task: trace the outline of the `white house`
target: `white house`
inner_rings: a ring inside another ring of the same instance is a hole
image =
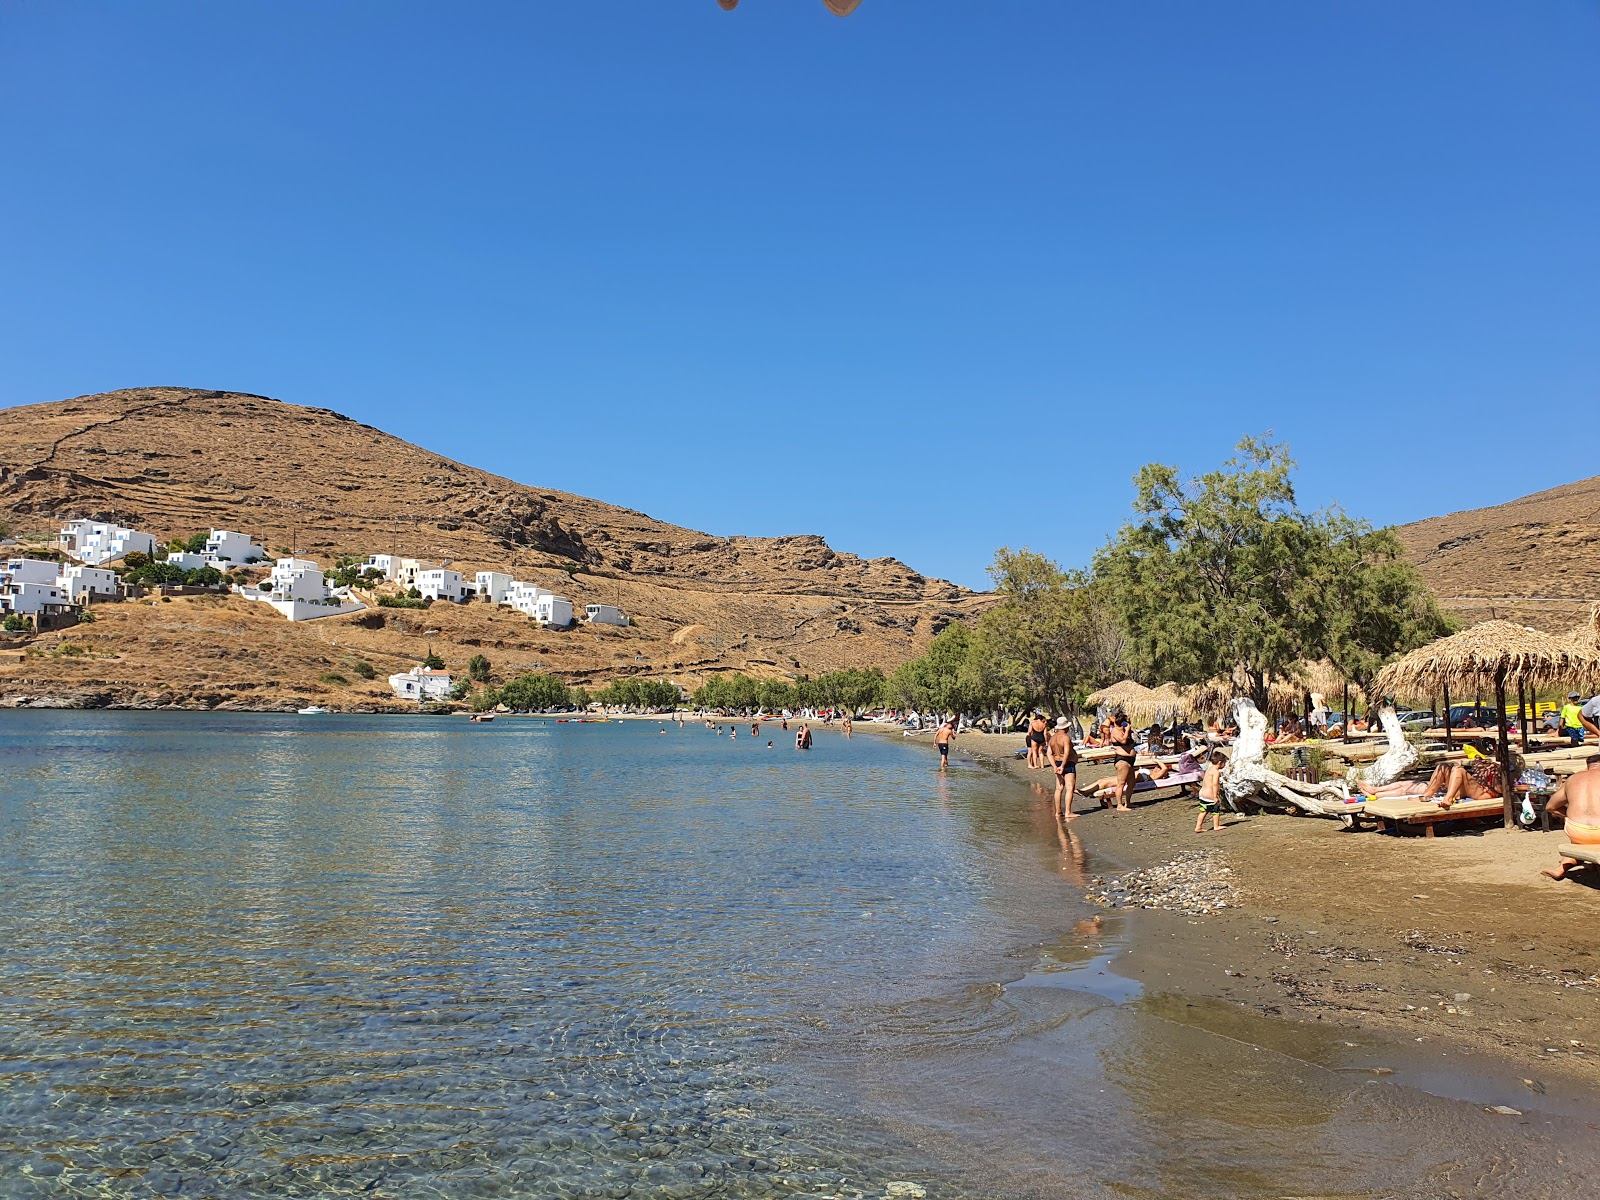
[[[370,571],[375,570],[386,580],[393,580],[398,560],[395,556],[384,554],[369,554],[360,564],[358,570],[363,575]]]
[[[432,568],[416,573],[414,585],[424,599],[452,601],[459,604],[467,599],[468,591],[459,572],[446,568]]]
[[[620,609],[613,606],[601,604],[590,604],[585,606],[585,622],[625,626],[630,622],[627,617]]]
[[[539,624],[563,628],[573,624],[574,612],[571,602],[565,598],[546,592],[536,602],[533,617]]]
[[[390,578],[406,590],[417,586],[417,579],[420,574],[432,569],[432,564],[422,560],[406,558],[401,558],[394,565],[394,570]]]
[[[232,531],[211,529],[204,550],[205,564],[221,569],[267,559],[269,555],[264,548],[254,543],[248,535]]]
[[[506,590],[503,603],[531,617],[535,615],[538,599],[542,596],[551,595],[548,591],[533,584],[514,580]]]
[[[20,557],[16,557],[0,561],[0,583],[11,582],[41,584],[55,584],[61,568],[52,561]]]
[[[420,703],[426,700],[447,698],[452,686],[451,675],[446,671],[417,666],[407,672],[390,676],[389,681],[397,698],[415,700]]]
[[[0,612],[33,615],[44,611],[57,610],[68,604],[64,591],[53,579],[50,583],[41,583],[15,579],[0,579]]]
[[[66,553],[88,565],[98,565],[136,551],[148,554],[153,553],[157,542],[153,535],[111,523],[96,522],[88,519],[75,519],[67,523],[58,533],[58,546]]]
[[[506,603],[505,598],[514,581],[511,575],[492,571],[478,571],[475,576],[476,595],[496,605]]]
[[[335,595],[330,588],[318,564],[311,560],[290,557],[277,560],[267,581],[259,589],[235,585],[233,591],[246,599],[269,603],[291,621],[307,620],[364,610],[366,605],[349,598],[347,594]]]
[[[186,571],[201,569],[209,565],[206,554],[188,551],[169,551],[165,561]]]
[[[119,580],[111,570],[75,565],[68,565],[61,569],[58,584],[70,603],[79,603],[95,597],[116,597],[119,593]]]

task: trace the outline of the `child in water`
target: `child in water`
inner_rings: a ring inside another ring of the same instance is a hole
[[[1228,760],[1220,751],[1212,751],[1199,791],[1199,808],[1195,832],[1201,833],[1207,812],[1212,815],[1213,831],[1220,831],[1220,777],[1222,768]]]

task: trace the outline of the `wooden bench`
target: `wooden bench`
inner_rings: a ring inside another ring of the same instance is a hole
[[[1449,821],[1497,816],[1504,813],[1504,801],[1499,798],[1484,800],[1460,800],[1446,810],[1437,804],[1408,799],[1369,800],[1363,807],[1363,816],[1377,820],[1381,828],[1387,829],[1401,825],[1422,825],[1426,837],[1435,837],[1435,825]]]
[[[1558,853],[1561,857],[1592,865],[1600,865],[1600,845],[1577,845],[1567,844],[1560,847]]]

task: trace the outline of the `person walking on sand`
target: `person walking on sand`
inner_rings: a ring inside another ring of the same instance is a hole
[[[1076,790],[1076,775],[1077,755],[1070,733],[1068,717],[1062,716],[1056,719],[1055,727],[1047,743],[1047,755],[1055,776],[1054,804],[1058,819],[1066,821],[1076,818],[1070,807]]]
[[[948,760],[950,745],[956,733],[953,721],[947,717],[936,731],[934,740],[940,755],[939,771],[943,772],[948,769]]]
[[[1136,754],[1134,734],[1126,712],[1118,711],[1108,727],[1108,742],[1114,749],[1113,759],[1116,783],[1116,812],[1131,811],[1131,801],[1136,775],[1135,770]]]
[[[1222,827],[1220,821],[1220,777],[1223,766],[1227,764],[1227,758],[1219,751],[1212,751],[1199,791],[1199,810],[1195,829],[1195,833],[1201,833],[1206,815],[1211,814],[1213,825],[1213,831],[1220,831]]]
[[[1547,813],[1565,817],[1564,828],[1569,842],[1574,845],[1600,845],[1600,752],[1588,758],[1586,769],[1567,778],[1552,797],[1547,807]],[[1563,879],[1568,869],[1579,864],[1578,860],[1562,857],[1555,868],[1542,869],[1540,873],[1556,880]]]

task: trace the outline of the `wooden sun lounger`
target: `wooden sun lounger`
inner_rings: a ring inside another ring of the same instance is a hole
[[[1412,799],[1387,799],[1366,801],[1363,812],[1364,816],[1376,819],[1382,829],[1404,824],[1423,825],[1426,837],[1435,837],[1435,825],[1448,821],[1501,815],[1504,811],[1504,801],[1499,798],[1484,800],[1460,800],[1446,810],[1434,803],[1426,803]]]
[[[1559,848],[1558,853],[1561,857],[1592,865],[1600,865],[1600,845],[1581,845],[1565,844]]]

